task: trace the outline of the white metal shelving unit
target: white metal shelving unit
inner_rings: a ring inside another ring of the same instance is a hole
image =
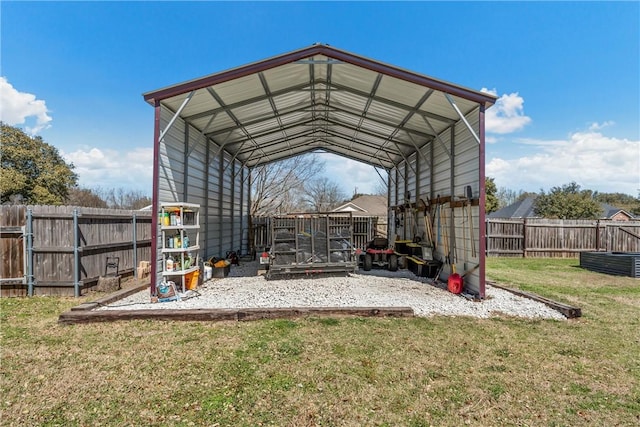
[[[182,292],[186,291],[185,279],[188,274],[199,270],[199,243],[200,239],[199,232],[199,215],[200,205],[181,202],[160,202],[160,216],[162,247],[161,251],[162,257],[162,278],[179,277]],[[169,270],[167,262],[170,256],[173,260],[173,269]]]

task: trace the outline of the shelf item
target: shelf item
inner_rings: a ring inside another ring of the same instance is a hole
[[[191,279],[193,273],[199,271],[199,245],[200,237],[199,233],[200,225],[199,215],[200,205],[178,202],[160,202],[160,209],[161,236],[162,244],[161,248],[162,260],[162,278],[175,277],[179,278],[182,292],[187,288],[192,288]]]

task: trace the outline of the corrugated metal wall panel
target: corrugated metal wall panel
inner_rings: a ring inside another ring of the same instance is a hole
[[[420,170],[418,171],[419,175],[420,189],[420,193],[421,197],[425,200],[428,198],[432,197],[431,192],[431,173],[432,169],[430,164],[431,162],[431,151],[433,142],[422,148],[422,153],[419,157]]]
[[[410,167],[407,170],[407,189],[411,194],[411,199],[414,200],[419,196],[418,191],[416,188],[417,177],[414,173],[415,170],[417,173],[417,166],[418,168],[416,156],[415,154],[408,157]]]
[[[471,186],[473,197],[478,197],[479,189],[479,145],[464,124],[460,122],[455,126],[455,131],[454,182],[454,196],[465,196],[465,186]],[[478,206],[471,206],[471,221],[473,228],[473,233],[470,232],[470,227],[468,207],[455,208],[453,212],[454,216],[455,232],[456,265],[458,273],[462,274],[466,271],[473,269],[480,261],[478,233]],[[476,292],[479,292],[479,271],[477,270],[465,277],[465,286]],[[479,114],[477,109],[465,117],[477,134],[479,127]],[[473,234],[473,251],[472,249],[471,234]]]
[[[447,151],[451,150],[451,130],[447,129],[440,134],[440,141],[435,140],[421,149],[424,156],[411,156],[408,160],[419,177],[418,181],[419,191],[415,191],[416,177],[411,168],[405,168],[405,162],[400,164],[397,182],[390,182],[391,205],[403,204],[406,189],[411,192],[411,200],[414,204],[418,198],[454,196],[456,200],[465,195],[465,187],[469,184],[476,199],[479,192],[479,145],[461,121],[454,126],[454,162],[453,191],[452,190],[451,171],[452,161]],[[475,251],[471,250],[468,210],[456,207],[452,214],[451,207],[447,204],[442,207],[446,215],[442,220],[437,219],[435,223],[440,222],[440,234],[446,222],[448,234],[453,217],[453,234],[455,242],[451,249],[451,257],[456,263],[457,272],[462,273],[473,268],[479,263],[478,206],[471,207],[472,214],[474,245]],[[394,232],[392,227],[392,234],[399,234],[401,238],[413,239],[413,233],[425,239],[424,217],[422,210],[414,213],[415,226],[410,222],[411,230]],[[465,277],[465,282],[469,290],[479,292],[479,271],[477,270]],[[467,120],[477,134],[479,127],[479,115],[477,109],[468,115]],[[446,256],[441,242],[435,254],[437,259],[444,260]],[[447,264],[443,271],[443,277],[447,277],[453,270]],[[431,161],[431,150],[433,150],[433,162],[430,166],[426,159]],[[402,176],[408,169],[406,185]],[[391,173],[396,177],[395,168]],[[433,228],[437,238],[437,230]]]
[[[232,221],[233,211],[233,195],[232,191],[233,183],[233,168],[231,164],[233,158],[225,153],[223,159],[222,165],[223,169],[222,191],[223,195],[222,201],[221,220],[221,226],[222,226],[219,250],[219,256],[225,256],[227,251],[233,250],[233,237],[234,233]]]
[[[193,127],[189,125],[188,132],[188,140],[187,151],[185,155],[187,160],[186,167],[185,200],[186,202],[200,205],[200,234],[199,244],[201,248],[200,255],[204,257],[205,239],[205,227],[203,209],[206,205],[206,139]]]
[[[450,169],[451,165],[451,161],[448,151],[450,151],[451,135],[448,129],[440,134],[440,141],[434,141],[433,151],[434,149],[433,166],[434,178],[432,183],[434,196],[448,196],[451,192],[450,187],[451,173]]]
[[[219,256],[219,243],[221,238],[220,227],[220,217],[219,206],[222,196],[219,179],[220,175],[220,158],[218,154],[220,147],[209,140],[209,154],[208,181],[207,185],[208,193],[208,203],[206,213],[207,220],[206,241],[206,255],[208,259],[214,256]]]
[[[455,191],[457,195],[464,195],[464,189],[467,185],[471,186],[473,193],[477,198],[479,190],[479,164],[478,160],[479,152],[479,145],[464,124],[460,123],[455,127],[455,138],[456,142],[455,153]],[[479,115],[476,109],[475,114],[470,115],[467,119],[471,126],[478,132],[478,127]]]
[[[243,207],[243,201],[242,173],[241,166],[236,162],[234,167],[233,190],[233,207],[232,220],[234,233],[232,247],[233,250],[242,252],[242,239],[244,231],[242,218],[246,213]]]
[[[174,202],[181,201],[184,179],[184,122],[178,118],[169,130],[164,138],[160,143],[159,170],[159,192],[158,196],[160,201]],[[173,116],[172,112],[163,107],[161,115],[160,129],[165,129]]]
[[[158,193],[157,197],[160,202],[175,202],[182,201],[184,184],[184,121],[178,119],[173,124],[166,134],[162,141],[159,142],[159,162]],[[158,278],[163,277],[161,276],[162,264],[162,256],[161,251],[162,243],[161,230],[159,226],[157,229],[157,242],[156,273]],[[169,110],[163,107],[161,111],[160,124],[160,130],[166,129],[168,124],[173,117],[173,113]]]

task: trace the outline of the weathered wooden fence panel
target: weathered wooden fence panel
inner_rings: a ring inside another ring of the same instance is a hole
[[[138,262],[151,260],[151,212],[89,208],[79,208],[68,206],[2,206],[2,244],[3,268],[1,278],[2,296],[11,296],[32,294],[61,295],[73,295],[90,288],[97,283],[99,277],[107,274],[135,274]],[[20,236],[20,243],[16,250],[15,236],[4,235],[9,223],[25,230]],[[116,262],[117,269],[107,269],[107,260]],[[32,232],[31,246],[26,236],[30,225]],[[20,281],[7,282],[8,277],[18,277]]]
[[[0,282],[8,294],[12,294],[17,289],[22,288],[25,283],[25,270],[26,266],[25,249],[25,222],[26,208],[23,206],[7,206],[2,209],[2,214],[0,217],[0,250],[2,255],[2,259],[0,265]]]
[[[523,256],[524,240],[524,226],[523,221],[519,220],[506,219],[504,220],[493,220],[487,221],[487,242],[486,247],[487,255],[492,256],[520,257]]]
[[[640,221],[627,222],[596,220],[560,220],[538,219],[488,219],[487,224],[486,246],[488,256],[545,257],[578,257],[580,252],[598,251],[640,252]]]
[[[252,227],[251,232],[253,236],[253,248],[257,251],[261,251],[270,246],[271,242],[271,237],[270,233],[271,227],[270,217],[252,217],[251,223]]]

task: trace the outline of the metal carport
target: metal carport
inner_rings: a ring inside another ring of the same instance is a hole
[[[158,210],[159,201],[196,203],[201,205],[201,247],[206,257],[223,254],[229,250],[248,250],[248,236],[251,172],[256,166],[311,152],[327,152],[369,164],[389,177],[389,206],[402,205],[417,208],[421,200],[449,197],[455,203],[469,185],[477,202],[471,209],[475,233],[473,247],[462,239],[465,218],[453,208],[454,220],[447,223],[449,248],[456,248],[458,270],[480,265],[464,279],[468,287],[484,297],[484,196],[484,111],[496,101],[494,96],[386,64],[325,45],[316,45],[144,94],[144,99],[155,108],[153,194],[152,293],[159,273]],[[413,232],[422,232],[425,226],[414,220]],[[440,247],[436,254],[444,259],[446,255]],[[443,277],[451,273],[447,265]]]

